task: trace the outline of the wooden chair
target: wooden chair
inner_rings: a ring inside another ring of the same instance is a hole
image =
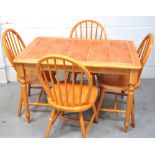
[[[99,111],[106,112],[124,113],[126,113],[126,110],[124,110],[118,109],[117,104],[118,104],[117,101],[118,96],[127,96],[127,93],[124,92],[128,92],[128,90],[129,76],[123,75],[100,75],[99,79],[98,79],[101,90],[100,98],[98,104],[99,102],[97,109],[98,113]],[[148,34],[144,39],[140,45],[137,51],[140,61],[142,65],[142,68],[139,73],[139,78],[136,85],[135,84],[134,90],[138,88],[140,85],[140,76],[144,67],[144,66],[147,61],[151,51],[154,41],[154,37],[152,34]],[[101,107],[104,96],[105,92],[104,94],[105,89],[109,89],[121,91],[121,93],[117,92],[111,92],[107,91],[106,93],[115,95],[114,108],[115,109],[101,108]],[[134,98],[133,100],[133,104],[132,108],[131,117],[132,127],[135,127],[135,122],[134,105]]]
[[[71,121],[76,122],[80,122],[81,129],[82,133],[82,136],[85,137],[89,130],[92,124],[94,119],[97,118],[96,115],[96,111],[95,102],[97,97],[98,91],[97,87],[92,85],[92,77],[90,73],[83,65],[76,61],[68,57],[61,55],[50,55],[43,58],[38,62],[37,67],[38,79],[39,77],[40,82],[45,90],[47,94],[48,103],[52,106],[52,110],[48,124],[48,126],[46,130],[45,137],[48,137],[52,126],[58,117],[62,119]],[[89,122],[84,120],[83,116],[83,112],[91,108],[92,108],[93,112],[93,114]],[[65,117],[64,112],[75,113],[79,114],[79,116],[80,120],[77,120]],[[74,80],[74,76],[77,69],[80,74],[80,81],[78,82]],[[68,71],[72,73],[73,75],[71,82],[67,82],[67,77]],[[55,82],[53,78],[51,73],[56,72],[56,80]],[[84,75],[86,77],[87,81],[87,83],[83,81],[83,80]],[[47,80],[47,76],[50,77],[50,81]],[[88,125],[85,129],[85,124],[89,124]]]
[[[83,20],[79,22],[72,28],[72,29],[70,33],[70,38],[77,38],[84,39],[88,39],[93,40],[91,39],[100,40],[107,40],[107,34],[105,28],[98,22],[94,20]],[[93,83],[95,83],[95,75],[96,75],[98,74],[93,74]],[[71,74],[69,74],[68,79],[68,81],[71,77]],[[77,76],[77,74],[75,74],[75,79]]]
[[[26,47],[22,39],[18,33],[14,30],[10,28],[11,29],[7,29],[3,34],[2,39],[3,48],[7,57],[9,60],[14,69],[16,70],[13,60],[13,59],[21,53],[25,48]],[[20,99],[18,107],[18,116],[22,115],[21,114],[22,104],[22,97],[20,93]],[[30,82],[28,85],[28,93],[29,97],[30,95],[31,88],[38,89],[42,88],[41,87],[33,86],[32,87]],[[38,102],[40,98],[43,91],[41,90],[37,99]],[[17,81],[18,79],[18,72],[17,74]]]

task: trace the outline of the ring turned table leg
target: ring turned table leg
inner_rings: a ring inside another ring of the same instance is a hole
[[[25,110],[25,114],[28,124],[30,121],[30,114],[29,109],[28,98],[27,91],[27,87],[25,79],[24,70],[24,66],[21,64],[17,64],[16,66],[16,70],[18,75],[18,79],[20,83],[21,94],[23,102],[24,110]]]
[[[128,128],[130,124],[130,120],[131,112],[133,105],[134,90],[134,88],[131,84],[129,87],[129,90],[127,99],[126,114],[124,125],[125,129],[124,129],[126,133],[128,130]]]
[[[97,116],[97,121],[99,118],[99,112],[102,105],[103,100],[105,93],[105,91],[103,87],[100,87],[100,93],[98,98],[95,104],[96,104]]]
[[[127,100],[126,113],[124,124],[125,129],[124,127],[125,132],[129,131],[128,130],[128,128],[130,124],[130,118],[132,111],[132,109],[134,105],[133,106],[134,94],[135,86],[138,80],[138,70],[131,70],[130,73],[129,85],[128,94]]]
[[[20,97],[18,105],[18,116],[21,116],[22,107],[23,103],[23,100],[21,88],[20,89]]]
[[[21,92],[22,90],[23,103],[24,103],[23,106],[24,104],[25,114],[26,118],[28,123],[30,123],[30,117],[29,106],[28,101],[27,90],[27,86],[25,80],[21,80],[20,82]]]

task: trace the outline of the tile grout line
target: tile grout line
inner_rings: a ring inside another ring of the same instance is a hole
[[[87,62],[90,54],[90,52],[92,48],[92,39],[91,41],[88,54],[87,57]]]
[[[48,51],[54,47],[58,39],[56,39],[53,44],[53,45],[49,47],[47,51]]]
[[[71,46],[70,47],[67,53],[66,52],[66,56],[68,56],[68,54],[71,50],[71,48],[72,48],[75,41],[76,40],[72,40]]]

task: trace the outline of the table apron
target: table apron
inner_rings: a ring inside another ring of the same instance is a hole
[[[19,79],[20,77],[24,77],[26,82],[28,83],[35,84],[39,83],[39,81],[37,77],[36,66],[36,64],[21,64],[17,63],[19,64],[15,64]],[[106,74],[113,74],[126,75],[130,75],[131,69],[126,69],[114,68],[110,68],[94,67],[87,67],[87,68],[91,73]],[[68,71],[71,70],[71,67],[68,67]],[[60,65],[59,68],[62,68]],[[79,71],[77,70],[75,69],[75,71]],[[22,74],[22,75],[19,74],[23,73]],[[22,69],[22,73],[21,71]]]

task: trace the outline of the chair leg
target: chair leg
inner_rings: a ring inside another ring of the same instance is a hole
[[[71,78],[71,72],[69,72],[68,71],[67,82],[70,82]]]
[[[77,78],[78,73],[75,73],[74,78],[75,83]]]
[[[42,88],[39,93],[36,100],[37,104],[39,102],[42,95],[44,91],[43,88]]]
[[[18,107],[18,116],[21,116],[22,105],[23,99],[22,94],[20,89],[20,97]]]
[[[51,130],[51,128],[53,124],[55,116],[56,111],[55,110],[53,107],[51,114],[50,113],[50,118],[48,124],[48,126],[45,133],[45,138],[48,138],[49,134]]]
[[[83,116],[82,112],[79,113],[80,121],[80,125],[83,138],[86,138],[86,130],[85,129]]]
[[[118,95],[115,95],[114,104],[113,102],[115,113],[118,119],[118,113],[115,111],[117,111],[118,99]]]
[[[124,97],[125,91],[121,91],[121,95],[122,93],[121,98],[123,98]]]
[[[95,115],[95,122],[98,123],[98,119],[97,112],[95,105],[92,107],[93,112]]]
[[[28,96],[30,96],[31,92],[31,84],[28,84]]]
[[[133,98],[133,102],[131,114],[131,119],[132,127],[135,128],[135,112],[134,107],[135,109],[134,97]]]
[[[98,82],[99,80],[100,74],[96,74],[97,80]]]
[[[55,75],[56,77],[56,73],[55,71],[52,75],[54,82],[54,83],[58,83],[57,82]]]
[[[96,103],[97,115],[97,119],[98,121],[99,113],[100,109],[104,98],[105,92],[104,88],[102,87],[100,87],[100,91],[101,91],[98,99]]]
[[[93,86],[94,85],[96,85],[95,75],[92,75]]]

